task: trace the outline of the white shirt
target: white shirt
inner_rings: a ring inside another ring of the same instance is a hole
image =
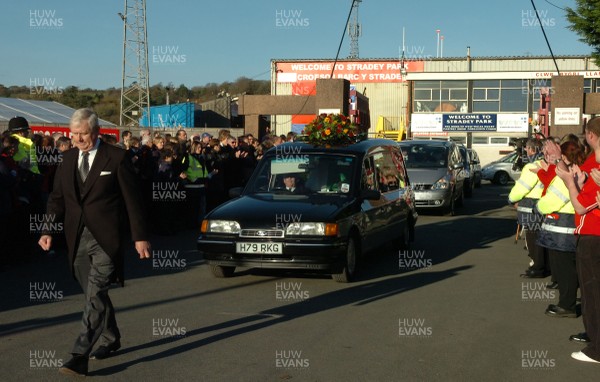
[[[88,158],[89,168],[91,169],[96,154],[100,143],[100,139],[97,139],[97,140],[93,148],[88,152],[89,154]],[[81,168],[83,157],[84,152],[80,151],[79,153],[78,162],[78,168]]]

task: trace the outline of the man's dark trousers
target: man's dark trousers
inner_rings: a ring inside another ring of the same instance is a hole
[[[101,249],[96,240],[88,229],[84,227],[80,239],[74,263],[74,273],[84,292],[86,304],[83,312],[81,332],[74,345],[72,353],[89,356],[95,343],[100,339],[100,344],[106,346],[111,345],[120,339],[120,333],[116,322],[114,308],[108,294],[109,287],[114,279],[115,267],[113,262],[107,254]]]
[[[577,259],[577,269],[580,283],[582,302],[582,313],[585,330],[592,341],[581,351],[594,360],[600,361],[600,257],[598,254],[598,249],[600,245],[600,236],[592,235],[581,235],[579,237],[576,251]]]

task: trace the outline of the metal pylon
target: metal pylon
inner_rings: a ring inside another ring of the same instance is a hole
[[[125,0],[125,9],[123,14],[119,14],[124,23],[123,55],[120,126],[139,126],[144,108],[148,117],[148,126],[151,126],[149,107],[150,103],[147,34],[146,23],[146,0]]]
[[[350,46],[350,52],[348,58],[359,58],[359,42],[358,40],[361,35],[361,26],[358,20],[358,7],[362,0],[354,0],[352,7],[352,11],[351,20],[348,26],[348,34],[351,39]]]

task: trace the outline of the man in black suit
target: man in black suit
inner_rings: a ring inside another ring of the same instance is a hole
[[[123,285],[123,262],[122,249],[126,231],[124,213],[128,213],[132,238],[141,259],[150,258],[150,251],[142,202],[137,187],[137,181],[126,151],[104,143],[99,138],[98,115],[90,109],[78,109],[72,116],[70,126],[73,144],[76,149],[66,151],[56,173],[54,187],[48,201],[47,213],[64,223],[64,231],[67,242],[69,263],[74,276],[82,287],[86,302],[83,314],[81,331],[71,352],[73,357],[59,369],[61,373],[80,376],[88,374],[88,358],[97,359],[105,358],[120,347],[120,333],[116,323],[114,309],[107,293],[111,283],[118,281]],[[52,236],[43,234],[38,243],[46,251],[52,247]],[[100,345],[92,354],[92,348],[98,340]]]
[[[284,174],[283,177],[283,181],[285,189],[291,193],[296,194],[301,194],[305,193],[305,189],[300,184],[299,185],[295,174],[290,173],[288,174]]]

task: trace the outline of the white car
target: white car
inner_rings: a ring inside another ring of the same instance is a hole
[[[519,157],[518,152],[514,152],[486,165],[482,169],[482,179],[491,181],[496,184],[505,185],[511,180],[518,180],[521,174],[521,171],[515,164]]]

